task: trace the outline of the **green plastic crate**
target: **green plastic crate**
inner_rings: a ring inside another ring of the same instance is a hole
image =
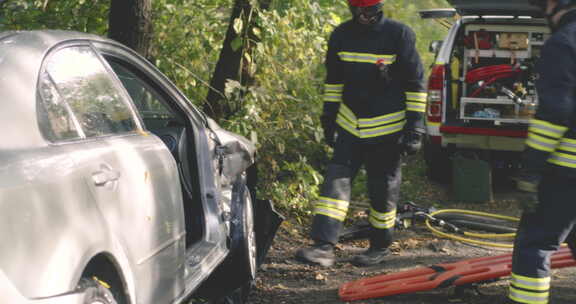
[[[460,201],[478,203],[493,201],[492,180],[492,176],[491,167],[489,163],[476,157],[472,157],[472,158],[460,155],[457,155],[452,158],[453,190],[456,199]]]

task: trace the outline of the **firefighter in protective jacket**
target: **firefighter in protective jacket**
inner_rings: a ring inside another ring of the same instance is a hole
[[[528,208],[524,210],[515,241],[512,270],[508,299],[508,303],[548,303],[551,277],[550,272],[550,258],[563,242],[569,239],[573,254],[575,253],[572,232],[576,219],[576,114],[576,0],[542,0],[534,2],[543,9],[553,32],[543,47],[538,68],[539,77],[537,84],[539,103],[535,116],[530,124],[526,147],[523,157],[524,171],[517,184],[519,190],[529,194],[523,198]]]
[[[296,257],[304,262],[329,266],[334,263],[333,248],[337,241],[349,207],[352,181],[361,166],[365,166],[371,208],[369,218],[371,224],[370,247],[366,252],[355,257],[352,262],[363,267],[383,262],[392,239],[401,182],[401,159],[403,154],[414,154],[419,150],[424,129],[424,116],[427,98],[424,85],[423,67],[415,46],[415,34],[408,26],[384,17],[380,0],[347,0],[354,18],[338,26],[331,35],[326,56],[327,77],[325,84],[324,106],[321,121],[327,143],[334,147],[334,154],[328,166],[319,201],[315,205],[311,236],[314,246],[297,250]]]

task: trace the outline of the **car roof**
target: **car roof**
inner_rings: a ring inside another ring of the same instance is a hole
[[[484,16],[488,15],[493,16],[527,16],[540,18],[543,17],[543,13],[541,9],[531,3],[531,0],[447,0],[456,10],[461,16]]]
[[[36,106],[37,82],[40,70],[45,54],[58,45],[66,41],[81,40],[109,40],[94,35],[76,32],[53,30],[44,30],[42,31],[14,31],[0,32],[0,100],[2,100],[2,110],[0,110],[0,119],[2,131],[0,135],[0,150],[21,149],[47,145],[41,134],[38,126]]]

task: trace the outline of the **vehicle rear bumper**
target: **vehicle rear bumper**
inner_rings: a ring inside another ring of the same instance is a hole
[[[477,135],[457,134],[444,134],[442,137],[442,146],[445,147],[449,145],[453,145],[457,148],[466,149],[476,149],[500,151],[514,151],[519,152],[524,150],[524,146],[525,138],[519,138],[496,136]]]
[[[430,142],[436,144],[446,147],[450,145],[460,149],[477,149],[497,151],[510,151],[519,152],[524,150],[526,134],[526,129],[499,129],[455,126],[444,125],[439,128],[440,132],[439,136],[431,138]]]

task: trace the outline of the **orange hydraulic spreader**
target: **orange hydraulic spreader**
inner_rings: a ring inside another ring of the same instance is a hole
[[[339,296],[344,301],[351,301],[389,296],[452,286],[456,286],[492,280],[511,275],[512,253],[496,256],[470,259],[452,263],[440,264],[397,273],[376,276],[371,278],[367,278],[343,284],[339,290]],[[568,247],[563,247],[552,256],[552,268],[560,268],[576,266],[576,263]]]

